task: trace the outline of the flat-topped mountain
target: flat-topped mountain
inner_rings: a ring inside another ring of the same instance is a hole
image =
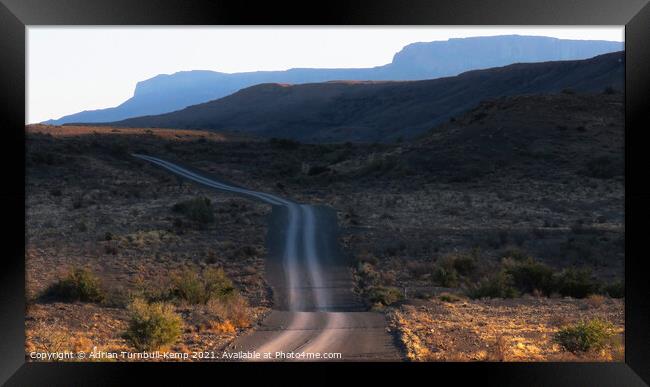
[[[622,90],[624,78],[624,56],[622,52],[603,55],[586,60],[517,64],[501,67],[467,72],[457,76],[421,81],[329,82],[294,85],[280,84],[263,84],[244,89],[226,97],[167,114],[139,117],[111,123],[109,125],[127,127],[154,127],[186,129],[203,129],[244,133],[268,137],[283,137],[308,142],[389,142],[401,137],[408,138],[424,132],[454,116],[473,108],[482,100],[504,96],[568,92],[585,92],[600,93],[607,88]]]
[[[571,40],[543,37],[510,35],[508,36],[476,37],[410,44],[394,55],[391,63],[371,68],[344,69],[295,68],[284,71],[260,71],[229,74],[211,71],[184,71],[168,75],[162,74],[138,83],[133,96],[118,106],[109,108],[75,113],[45,123],[57,125],[73,122],[84,122],[89,123],[114,121],[139,116],[166,113],[227,96],[243,88],[263,83],[290,83],[294,84],[320,82],[335,80],[420,80],[457,75],[468,70],[481,69],[517,63],[583,59],[610,52],[623,50],[623,42]]]

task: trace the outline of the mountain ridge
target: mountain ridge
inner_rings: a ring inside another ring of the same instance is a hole
[[[280,137],[309,142],[384,142],[415,136],[456,115],[468,110],[483,100],[503,96],[531,94],[557,93],[569,88],[576,92],[601,92],[608,87],[622,90],[624,77],[624,54],[619,52],[599,56],[585,60],[515,64],[495,68],[469,71],[456,76],[420,81],[353,82],[347,81],[285,85],[270,83],[255,85],[220,99],[188,107],[179,111],[158,115],[145,116],[107,123],[106,125],[130,127],[162,127],[184,129],[206,129],[219,131],[238,132],[266,137]]]
[[[138,116],[166,113],[226,96],[246,87],[261,83],[276,82],[299,83],[322,82],[332,80],[404,80],[429,79],[456,75],[468,70],[500,66],[518,62],[524,62],[565,59],[584,59],[608,52],[620,50],[624,47],[621,42],[601,41],[597,40],[581,41],[534,36],[502,35],[489,37],[458,38],[445,41],[417,42],[408,45],[394,55],[391,63],[367,68],[340,68],[336,69],[294,68],[282,71],[262,71],[235,73],[227,73],[208,70],[194,70],[182,71],[171,74],[160,74],[137,83],[132,97],[115,107],[103,109],[88,110],[43,122],[57,125],[73,122],[84,122],[91,123],[115,121]]]

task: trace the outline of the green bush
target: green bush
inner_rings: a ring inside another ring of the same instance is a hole
[[[207,268],[200,276],[196,271],[190,270],[185,270],[172,275],[172,296],[185,301],[191,304],[205,304],[212,299],[225,299],[235,294],[235,289],[232,282],[226,275],[222,269]]]
[[[566,350],[575,353],[601,349],[605,347],[613,336],[613,326],[611,323],[597,319],[586,321],[582,321],[574,325],[568,326],[563,328],[556,333],[553,340],[560,345]]]
[[[140,299],[136,299],[129,305],[130,319],[127,330],[124,335],[124,338],[139,351],[153,351],[172,344],[176,342],[180,336],[183,323],[179,315],[174,312],[173,308],[170,304],[160,303],[154,303],[150,304]]]
[[[513,298],[518,295],[517,291],[512,285],[512,279],[505,271],[501,271],[496,274],[489,277],[479,282],[475,287],[471,288],[467,291],[467,295],[471,298],[475,299],[480,298]]]
[[[452,265],[458,274],[463,275],[468,275],[472,274],[475,270],[477,265],[477,259],[479,252],[478,250],[474,250],[468,254],[460,254],[454,255],[452,261]]]
[[[563,296],[568,296],[576,298],[583,298],[591,294],[598,293],[599,289],[598,283],[592,279],[590,270],[586,268],[577,269],[573,268],[569,268],[564,270],[556,276],[555,285],[556,291]]]
[[[368,287],[373,286],[379,284],[380,280],[380,273],[374,269],[374,266],[370,263],[359,263],[357,270],[359,276],[361,281],[360,282],[362,287]]]
[[[522,293],[531,293],[536,290],[541,292],[546,295],[550,295],[553,290],[553,270],[545,264],[535,261],[530,257],[522,261],[505,260],[504,265],[505,270],[512,280],[513,286]]]
[[[214,214],[211,200],[205,197],[199,197],[177,203],[171,208],[175,212],[180,213],[190,220],[202,224],[206,224],[214,221]]]
[[[625,296],[625,289],[624,282],[622,281],[616,281],[616,282],[606,285],[603,288],[604,293],[608,294],[611,298],[624,298]]]
[[[58,301],[71,302],[75,301],[90,302],[100,302],[104,299],[104,295],[101,289],[101,284],[98,278],[88,269],[77,268],[72,270],[65,278],[59,280],[47,288],[41,295],[41,299],[45,301]]]
[[[464,299],[455,294],[451,293],[441,293],[438,297],[440,301],[451,303],[457,302],[462,300]]]
[[[408,261],[406,264],[406,268],[411,274],[417,278],[423,277],[423,276],[431,273],[432,264],[430,262],[412,261]]]
[[[468,252],[450,254],[445,256],[436,263],[432,268],[432,274],[431,278],[435,285],[446,287],[457,287],[462,276],[468,276],[474,273],[477,267],[477,260],[480,251],[477,249],[473,249],[472,251]]]
[[[397,288],[393,287],[376,286],[368,289],[368,299],[373,303],[379,303],[386,306],[395,303],[403,298],[403,294]]]
[[[458,285],[458,274],[452,265],[450,268],[448,265],[435,265],[432,274],[432,279],[434,283],[439,286],[446,287],[454,287]]]

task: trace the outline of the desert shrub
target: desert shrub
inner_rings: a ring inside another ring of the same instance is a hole
[[[373,303],[379,303],[386,306],[394,303],[402,299],[403,295],[400,290],[394,287],[375,286],[368,289],[368,299]]]
[[[458,274],[456,270],[452,266],[442,265],[434,265],[432,276],[433,283],[439,286],[446,287],[454,287],[458,285]]]
[[[458,254],[453,255],[451,259],[453,268],[458,274],[463,275],[468,275],[472,274],[475,270],[477,265],[477,258],[479,254],[479,250],[474,248],[470,253]]]
[[[603,288],[604,293],[608,294],[610,297],[615,298],[624,298],[625,296],[625,289],[624,282],[622,281],[616,281],[616,282],[609,284],[605,285]]]
[[[514,287],[523,293],[531,293],[536,290],[550,296],[553,289],[553,270],[545,264],[535,261],[530,257],[522,261],[505,260],[504,265],[504,269],[511,279]]]
[[[105,298],[102,301],[102,305],[109,307],[120,308],[125,309],[132,302],[135,297],[135,293],[127,289],[124,286],[118,285],[107,290]]]
[[[479,254],[479,249],[474,249],[470,252],[450,254],[442,258],[433,266],[432,277],[434,284],[445,287],[453,287],[458,286],[460,276],[467,276],[475,272],[477,265],[477,258]]]
[[[214,214],[211,200],[205,197],[197,197],[192,199],[176,203],[172,208],[172,211],[182,214],[190,220],[202,224],[206,224],[214,221]]]
[[[380,281],[380,273],[376,271],[372,264],[368,263],[360,263],[358,266],[357,272],[361,280],[361,287],[367,287],[377,285]]]
[[[218,254],[215,250],[209,249],[205,251],[205,262],[208,264],[214,264],[218,262],[219,260],[219,256]]]
[[[159,349],[175,343],[180,336],[183,323],[181,317],[174,312],[172,305],[164,303],[158,302],[150,304],[140,299],[136,299],[129,306],[130,319],[128,327],[123,337],[134,347],[140,351],[150,351]]]
[[[512,285],[512,280],[508,274],[504,271],[501,271],[479,282],[477,285],[467,290],[467,295],[471,298],[475,299],[480,298],[513,298],[517,296],[517,290]]]
[[[410,261],[406,263],[407,270],[414,276],[418,278],[422,277],[427,274],[430,274],[432,266],[429,262],[414,261]]]
[[[189,270],[185,270],[179,273],[172,274],[172,279],[173,287],[171,291],[172,295],[178,298],[186,301],[192,304],[197,304],[207,302],[204,284],[202,280],[196,272]]]
[[[250,326],[252,320],[247,300],[239,294],[236,294],[224,300],[222,299],[211,299],[206,305],[211,317],[222,323],[227,322],[231,322],[235,328],[242,328]]]
[[[599,289],[598,283],[592,279],[591,273],[589,269],[585,268],[578,269],[574,268],[568,268],[556,275],[555,286],[556,291],[563,296],[568,296],[576,298],[583,298],[591,294],[597,293]]]
[[[234,323],[236,327],[246,327],[250,326],[251,322],[251,317],[249,313],[249,306],[247,300],[243,297],[238,294],[237,295],[229,299],[227,303],[228,311],[228,319]]]
[[[593,308],[598,308],[604,304],[606,300],[606,297],[602,295],[598,294],[590,294],[585,300],[586,304],[590,307]]]
[[[172,274],[172,286],[171,293],[173,297],[183,300],[191,304],[205,304],[212,299],[226,299],[235,294],[235,289],[232,282],[221,268],[216,269],[212,268],[207,268],[200,274],[196,271],[188,269]]]
[[[99,302],[103,300],[104,296],[99,279],[88,269],[79,268],[75,268],[64,278],[59,280],[48,287],[41,295],[41,300],[46,301],[58,301],[71,302],[75,301],[90,302]]]
[[[554,335],[554,341],[564,348],[564,349],[573,353],[584,352],[592,350],[598,350],[604,348],[610,341],[613,335],[613,324],[599,319],[593,319],[588,321],[582,321],[574,325],[568,326],[561,329]]]
[[[381,272],[380,273],[380,280],[382,284],[389,285],[393,285],[397,283],[397,277],[394,271],[383,271]]]

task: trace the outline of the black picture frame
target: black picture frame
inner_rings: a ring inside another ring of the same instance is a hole
[[[2,237],[3,255],[0,277],[0,382],[7,381],[7,385],[120,385],[133,383],[135,373],[150,380],[162,377],[168,384],[177,381],[186,383],[193,377],[205,377],[212,382],[225,382],[224,374],[237,375],[236,382],[247,382],[254,376],[273,385],[288,382],[303,384],[295,370],[309,374],[320,382],[349,381],[353,378],[404,381],[404,375],[428,382],[455,384],[470,380],[503,386],[510,385],[632,386],[650,384],[650,283],[644,253],[645,221],[650,218],[650,189],[644,180],[644,172],[649,165],[644,134],[649,116],[650,66],[650,7],[647,0],[520,0],[484,1],[462,0],[439,2],[421,0],[399,1],[338,1],[297,3],[213,1],[151,0],[137,2],[124,0],[0,0],[0,101],[4,175],[0,191],[4,217]],[[200,364],[140,363],[136,364],[38,363],[25,362],[24,348],[25,288],[25,220],[24,139],[25,109],[25,26],[40,25],[186,25],[472,25],[625,25],[626,80],[625,85],[625,164],[626,258],[625,275],[626,363],[490,363],[264,364]],[[333,370],[345,372],[345,377]]]

